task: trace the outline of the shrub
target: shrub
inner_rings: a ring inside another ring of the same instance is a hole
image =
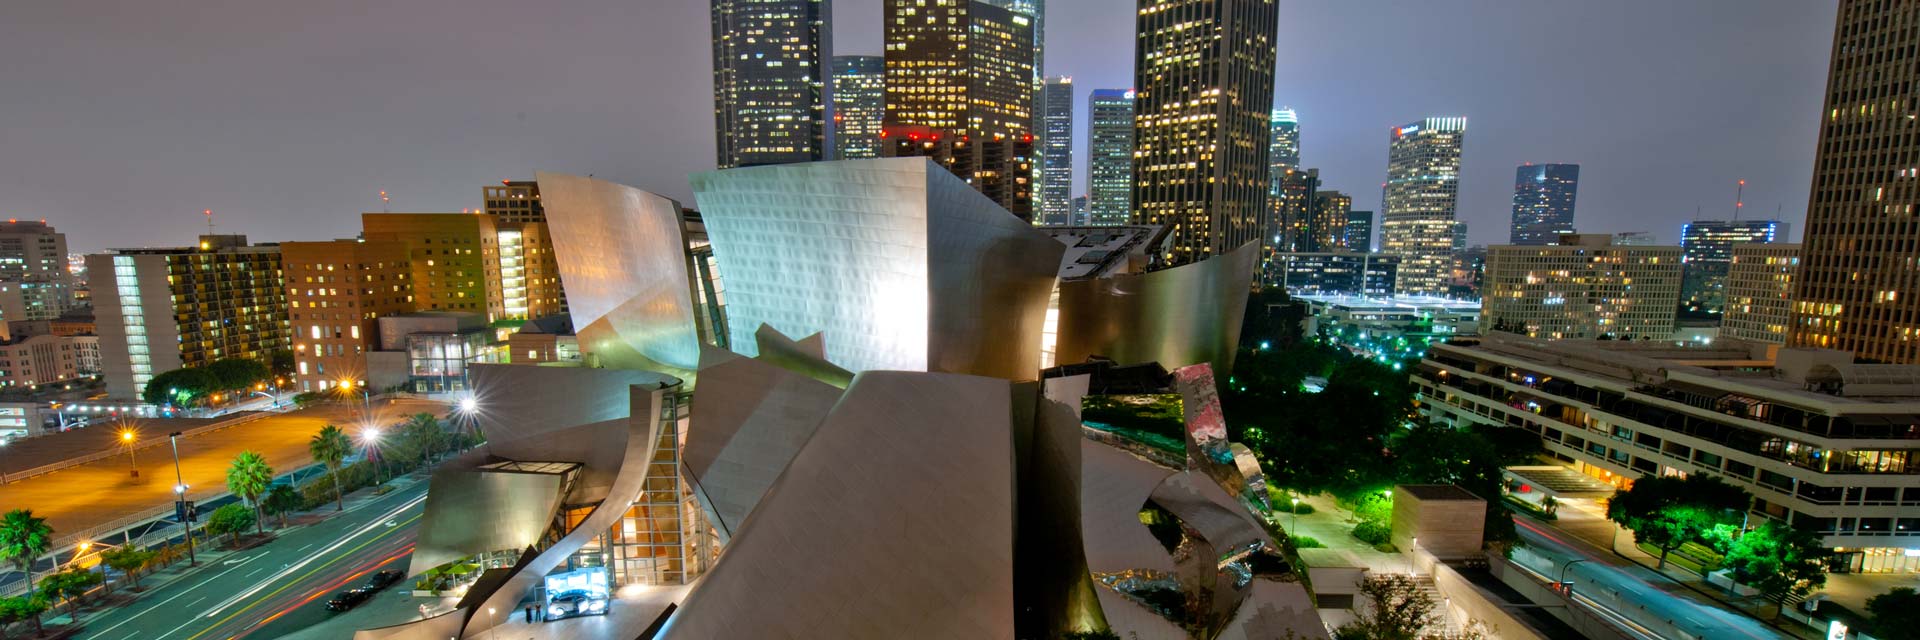
[[[1325,545],[1316,539],[1308,536],[1298,535],[1293,535],[1291,539],[1296,549],[1319,548],[1325,548]]]
[[[1390,543],[1391,533],[1390,527],[1382,523],[1374,521],[1363,521],[1352,529],[1352,536],[1370,545],[1378,545]]]

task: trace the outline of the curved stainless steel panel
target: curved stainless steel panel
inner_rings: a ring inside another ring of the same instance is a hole
[[[537,177],[570,312],[582,351],[597,356],[601,367],[688,372],[698,366],[698,340],[680,205],[673,200],[635,188],[598,179],[538,171]]]
[[[1230,373],[1259,251],[1259,243],[1249,243],[1222,255],[1178,267],[1140,274],[1059,283],[1057,363],[1079,363],[1094,355],[1106,356],[1123,365],[1156,362],[1170,370],[1195,363],[1210,363],[1222,376]]]

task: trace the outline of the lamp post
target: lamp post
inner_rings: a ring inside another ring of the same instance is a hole
[[[181,506],[180,513],[189,555],[189,566],[197,566],[192,532],[193,526],[191,509],[185,507],[187,486],[184,482],[180,467],[177,443],[177,439],[183,432],[176,431],[169,434],[169,438],[176,471],[176,484],[174,488],[176,495],[176,504]]]
[[[137,465],[136,445],[137,443],[137,432],[130,428],[125,428],[119,432],[119,439],[127,449],[129,454],[130,466],[130,476],[134,478],[139,478],[139,471]]]
[[[1289,535],[1297,535],[1298,506],[1300,502],[1299,497],[1291,497],[1291,524],[1292,530]]]
[[[364,424],[359,432],[363,447],[367,452],[368,457],[375,462],[378,483],[384,483],[384,462],[379,453],[380,440],[382,436],[381,430],[376,426]]]
[[[0,467],[0,485],[3,485],[7,483],[4,467]],[[11,440],[6,438],[0,438],[0,449],[4,449],[9,444]]]
[[[1587,562],[1591,560],[1590,558],[1579,558],[1570,561],[1564,564],[1559,576],[1558,583],[1565,588],[1566,594],[1571,596],[1571,585],[1566,579],[1568,572],[1573,565],[1583,562]]]

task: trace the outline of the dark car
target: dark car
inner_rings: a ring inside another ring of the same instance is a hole
[[[347,611],[371,598],[377,590],[363,588],[350,589],[340,592],[326,603],[326,609],[333,611]]]
[[[367,583],[361,588],[371,591],[377,591],[382,590],[401,580],[404,576],[403,572],[396,570],[383,570],[369,576]]]
[[[605,595],[598,595],[585,591],[568,591],[550,598],[546,611],[546,621],[586,615],[603,615],[607,614],[608,600]]]

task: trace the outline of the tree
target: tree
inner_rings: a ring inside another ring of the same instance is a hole
[[[1743,490],[1710,476],[1662,477],[1649,475],[1636,480],[1630,489],[1617,492],[1608,504],[1608,518],[1633,531],[1636,542],[1652,545],[1660,550],[1659,567],[1664,569],[1668,555],[1683,544],[1704,538],[1715,526],[1735,523],[1751,504],[1751,497]]]
[[[264,498],[266,509],[277,516],[282,529],[287,527],[287,514],[294,511],[298,511],[302,505],[302,499],[298,491],[292,486],[288,484],[274,485]]]
[[[1870,598],[1866,602],[1866,609],[1869,619],[1867,630],[1876,637],[1892,640],[1911,638],[1920,633],[1920,592],[1910,587],[1895,587],[1887,592]]]
[[[1336,629],[1333,634],[1335,640],[1423,640],[1443,638],[1478,638],[1477,624],[1469,624],[1465,635],[1426,634],[1422,631],[1436,620],[1433,610],[1435,603],[1410,576],[1399,574],[1381,574],[1368,577],[1360,584],[1360,591],[1368,604],[1367,610],[1353,621]]]
[[[247,358],[226,358],[209,363],[204,369],[215,382],[218,389],[227,390],[247,389],[258,383],[270,379],[272,375],[267,365],[258,360]]]
[[[32,563],[50,549],[53,531],[44,518],[35,517],[29,509],[15,509],[0,517],[0,559],[10,560],[25,574],[29,590],[33,589]]]
[[[255,509],[256,525],[260,527],[259,533],[264,534],[264,514],[261,502],[274,476],[274,472],[261,454],[253,451],[242,451],[232,462],[227,475],[227,484],[230,492],[245,499]]]
[[[237,544],[241,533],[247,528],[256,526],[258,517],[256,512],[241,504],[235,503],[223,506],[213,512],[204,528],[208,535],[228,535],[232,543]]]
[[[153,377],[142,391],[142,399],[148,404],[186,406],[192,403],[194,399],[204,396],[220,388],[218,380],[203,368],[184,368],[163,372]]]
[[[132,588],[139,590],[138,576],[158,555],[157,551],[141,549],[130,546],[124,546],[100,552],[102,562],[110,568],[121,573],[126,576]]]
[[[351,439],[337,426],[329,424],[324,426],[309,442],[309,451],[313,460],[326,466],[335,489],[337,505],[337,510],[344,510],[344,494],[339,475],[341,464],[352,448]]]
[[[411,416],[409,420],[402,428],[401,438],[409,449],[419,456],[422,462],[429,462],[444,445],[447,438],[447,433],[438,418],[429,413],[422,412]]]
[[[81,600],[90,589],[102,583],[104,579],[101,575],[85,568],[73,567],[47,576],[43,579],[39,588],[41,594],[49,601],[66,601],[69,605],[69,611],[77,620]]]
[[[283,349],[270,352],[269,357],[269,366],[271,375],[278,377],[291,377],[295,375],[296,361],[294,351]]]
[[[0,631],[4,631],[5,626],[14,622],[25,620],[32,622],[37,634],[43,634],[40,617],[48,608],[45,599],[37,593],[30,593],[24,596],[0,598]]]
[[[1729,569],[1735,581],[1754,587],[1770,598],[1779,601],[1790,595],[1804,596],[1826,583],[1825,560],[1833,554],[1831,550],[1824,547],[1820,536],[1810,531],[1774,521],[1769,521],[1735,539],[1725,555],[1722,566]]]

